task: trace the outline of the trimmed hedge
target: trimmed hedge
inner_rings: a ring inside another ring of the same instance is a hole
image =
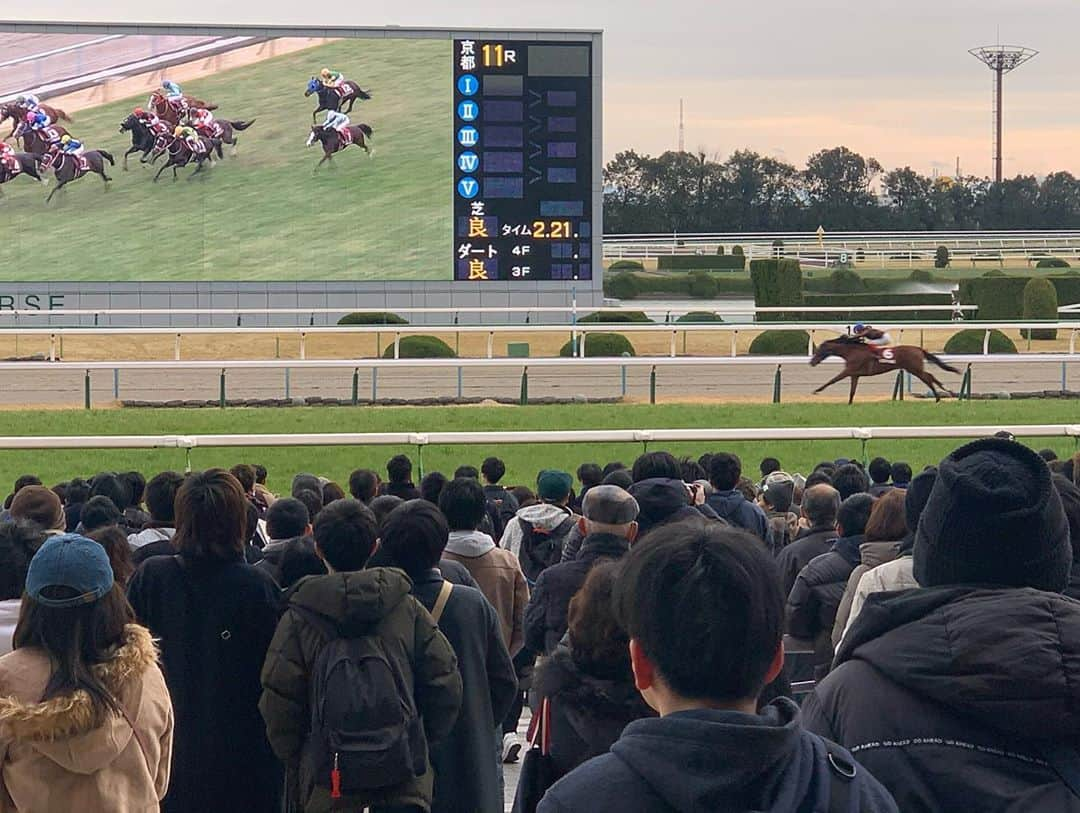
[[[627,300],[636,298],[640,292],[640,288],[637,282],[637,278],[634,274],[624,271],[605,278],[604,283],[604,295],[618,299]]]
[[[730,253],[736,256],[744,256],[744,251],[742,245],[734,245]]]
[[[396,314],[387,312],[361,312],[348,314],[340,318],[337,325],[377,325],[382,324],[393,325],[408,324],[408,321]]]
[[[723,245],[719,244],[716,251],[716,255],[721,256],[725,255],[725,249]]]
[[[635,350],[628,338],[621,334],[611,333],[589,333],[585,342],[585,357],[617,357],[625,355],[636,356]],[[572,341],[567,341],[560,350],[559,355],[563,357],[572,357]]]
[[[862,277],[853,270],[846,268],[838,268],[830,273],[829,280],[831,291],[838,293],[859,293],[866,291],[866,284]]]
[[[964,304],[973,304],[979,306],[975,318],[981,321],[993,321],[1018,320],[1023,318],[1023,301],[1024,289],[1030,278],[1005,276],[1001,277],[984,277],[962,281],[960,286],[961,300]],[[1080,303],[1080,278],[1065,275],[1043,278],[1054,286],[1060,306]]]
[[[970,329],[961,331],[951,336],[946,343],[944,350],[945,354],[977,355],[983,353],[984,330]],[[999,330],[991,330],[989,349],[990,354],[1014,354],[1018,352],[1014,343],[1008,336]]]
[[[1037,269],[1055,268],[1071,268],[1070,264],[1064,259],[1056,257],[1049,257],[1038,260],[1036,266]]]
[[[714,270],[718,271],[745,270],[745,258],[741,255],[715,255],[663,255],[658,258],[658,270],[664,271],[691,270]]]
[[[609,266],[609,270],[616,271],[640,271],[644,270],[644,266],[640,261],[634,260],[621,259],[614,262]]]
[[[412,359],[425,358],[455,358],[457,354],[453,349],[438,337],[426,335],[408,335],[401,338],[400,342],[399,357]],[[394,358],[394,346],[392,342],[383,352],[382,357],[388,359]]]
[[[1026,284],[1023,291],[1023,319],[1028,320],[1056,320],[1058,315],[1058,302],[1056,290],[1051,282],[1044,278],[1032,278]],[[1058,337],[1056,329],[1022,329],[1021,333],[1024,339],[1045,340],[1054,340]]]
[[[694,298],[703,299],[708,299],[715,298],[719,291],[719,285],[714,276],[706,271],[699,270],[692,272],[690,281],[689,290],[690,295]]]
[[[619,311],[615,312],[597,312],[591,313],[579,319],[578,322],[586,324],[595,323],[651,323],[654,321],[641,311]]]
[[[722,323],[724,320],[716,313],[709,311],[692,311],[681,316],[676,319],[676,323]]]
[[[755,337],[750,346],[749,355],[805,355],[809,345],[810,337],[806,331],[788,331],[766,330]]]
[[[757,307],[801,306],[803,302],[803,280],[801,268],[797,260],[779,259],[753,260],[750,264],[750,271],[754,289],[754,299]],[[797,321],[801,316],[797,313],[775,313],[766,315],[765,321]]]
[[[922,283],[933,283],[936,279],[933,273],[924,269],[915,269],[910,274],[908,278],[910,281]]]
[[[945,246],[942,245],[937,247],[935,254],[935,268],[941,269],[946,268],[949,266],[951,258],[949,249]]]
[[[828,321],[843,320],[856,320],[876,322],[907,321],[950,321],[952,312],[934,310],[902,312],[874,311],[875,307],[892,306],[952,305],[950,294],[904,294],[862,293],[858,294],[806,294],[803,304],[807,307],[843,307],[851,309],[845,312],[825,311],[815,313],[807,311],[803,313],[803,319],[819,319]]]

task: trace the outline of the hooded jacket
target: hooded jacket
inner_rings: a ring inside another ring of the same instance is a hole
[[[522,556],[521,546],[524,534],[521,520],[531,523],[534,528],[546,531],[553,531],[561,525],[568,519],[577,519],[575,515],[567,507],[546,503],[539,503],[519,509],[513,520],[508,522],[500,542],[500,547],[508,550],[521,560]]]
[[[574,595],[580,590],[592,568],[602,559],[619,559],[629,551],[629,543],[626,538],[606,533],[599,533],[586,536],[578,557],[572,561],[557,564],[544,571],[537,580],[525,612],[525,646],[534,653],[542,654],[551,653],[567,631],[569,604]]]
[[[958,586],[871,595],[841,645],[834,670],[818,685],[803,707],[808,729],[843,744],[888,787],[905,813],[928,811],[1080,811],[1080,803],[1042,758],[1048,747],[1080,743],[1080,604],[1060,595],[1035,590]]]
[[[287,768],[290,796],[305,812],[331,810],[330,790],[320,787],[296,787],[302,748],[312,720],[309,706],[311,669],[326,639],[294,608],[303,608],[332,622],[343,636],[377,635],[387,644],[386,651],[402,653],[397,665],[414,690],[415,704],[422,717],[429,745],[445,738],[455,722],[462,699],[462,683],[453,649],[419,602],[409,594],[413,584],[403,572],[389,567],[309,577],[297,583],[271,643],[262,672],[263,693],[259,705],[273,751]],[[434,777],[429,765],[426,775],[367,796],[346,798],[343,809],[352,810],[367,806],[412,805],[430,809]]]
[[[534,687],[539,695],[550,702],[551,737],[550,746],[557,777],[562,777],[591,758],[605,754],[618,739],[627,725],[635,720],[657,716],[639,695],[629,670],[620,680],[610,676],[600,677],[580,667],[565,640],[537,670]]]
[[[834,622],[834,627],[847,628],[855,592],[863,576],[867,573],[880,566],[896,559],[901,549],[902,541],[864,541],[859,547],[860,560],[856,565],[849,576],[837,609]]]
[[[834,650],[838,648],[842,639],[860,613],[868,596],[873,593],[902,591],[920,587],[913,574],[913,560],[909,548],[906,554],[902,553],[898,558],[879,565],[864,573],[857,584],[851,600],[850,610],[847,619],[837,616],[832,635]]]
[[[524,616],[529,597],[529,589],[517,558],[510,552],[497,547],[491,537],[479,531],[451,531],[443,558],[462,564],[474,578],[479,588],[494,608],[499,618],[504,642],[512,657],[522,648],[524,641]]]
[[[132,624],[126,628],[124,641],[109,660],[92,669],[124,707],[139,733],[139,738],[125,717],[109,714],[101,725],[95,726],[92,702],[84,691],[40,701],[52,669],[47,655],[38,648],[22,648],[0,658],[0,751],[3,755],[0,778],[0,810],[69,813],[73,811],[108,811],[118,813],[145,813],[157,810],[169,784],[173,727],[172,707],[152,639],[145,628]]]
[[[698,710],[675,713],[661,718],[639,720],[628,725],[609,753],[589,761],[553,785],[537,809],[541,813],[588,811],[592,813],[693,813],[752,811],[763,813],[826,813],[836,781],[824,741],[803,729],[795,703],[782,697],[756,715],[724,710]],[[867,771],[856,765],[856,774],[849,784],[849,813],[881,813],[898,810],[890,796]]]
[[[639,514],[637,519],[639,526],[639,534],[643,535],[658,525],[690,518],[701,518],[702,513],[690,503],[687,487],[681,480],[670,478],[651,478],[634,483],[628,490],[639,504]],[[715,519],[715,514],[710,509],[710,513]]]
[[[707,497],[705,505],[715,511],[718,516],[733,525],[754,534],[764,541],[767,533],[767,523],[764,511],[755,503],[750,501],[739,490],[716,491]]]
[[[860,561],[859,547],[865,538],[861,535],[837,539],[830,551],[811,560],[798,576],[787,600],[786,615],[787,632],[796,638],[813,640],[815,649],[815,663],[830,663],[833,651],[831,636],[837,611],[851,572]]]

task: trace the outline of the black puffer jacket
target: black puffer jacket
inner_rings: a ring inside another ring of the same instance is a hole
[[[812,640],[815,646],[815,663],[829,663],[832,658],[831,634],[837,611],[851,573],[860,560],[859,547],[866,537],[858,535],[836,540],[832,550],[814,558],[800,572],[788,597],[786,612],[787,633],[797,638]]]
[[[841,644],[834,669],[803,706],[806,725],[811,731],[842,744],[890,790],[905,813],[964,810],[990,812],[1080,811],[1080,797],[1073,795],[1043,759],[1050,747],[1080,743],[1080,602],[1034,589],[1002,589],[961,586],[872,594]]]
[[[650,478],[633,484],[628,490],[639,504],[639,536],[643,535],[658,525],[690,519],[704,519],[719,520],[718,516],[714,510],[706,505],[698,506],[691,505],[687,485],[680,480],[669,478]]]
[[[575,661],[565,640],[537,671],[534,686],[540,696],[551,701],[551,754],[559,778],[588,760],[607,752],[631,721],[656,716],[637,691],[630,673],[620,680],[610,676],[600,677],[583,670]]]
[[[800,531],[795,540],[781,550],[777,557],[777,565],[781,574],[783,595],[789,595],[800,572],[814,558],[830,551],[838,535],[833,527],[821,526]]]

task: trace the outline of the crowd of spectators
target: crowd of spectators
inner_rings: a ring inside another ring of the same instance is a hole
[[[357,469],[344,487],[315,474],[296,473],[286,494],[271,493],[265,468],[246,464],[192,473],[104,472],[49,487],[30,474],[17,479],[0,516],[0,811],[329,811],[502,813],[508,762],[545,761],[522,775],[546,792],[536,808],[520,797],[516,810],[650,813],[716,811],[1080,811],[1080,543],[1080,455],[1064,461],[1003,436],[974,441],[918,472],[902,461],[824,461],[803,477],[767,456],[752,480],[737,456],[719,450],[691,460],[654,450],[626,465],[585,463],[574,473],[543,469],[526,485],[505,484],[506,466],[497,458],[414,479],[412,460],[395,455],[381,473]]]

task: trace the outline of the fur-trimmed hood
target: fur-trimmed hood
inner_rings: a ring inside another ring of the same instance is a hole
[[[65,769],[79,774],[89,774],[107,767],[124,751],[133,736],[131,725],[120,715],[108,715],[104,722],[97,725],[90,696],[83,690],[45,701],[31,699],[40,696],[51,670],[47,656],[36,648],[19,649],[0,660],[0,683],[6,696],[0,697],[0,736],[22,742]],[[132,717],[136,718],[142,701],[141,680],[144,673],[159,660],[157,649],[148,629],[131,623],[125,630],[125,640],[109,660],[92,668]]]

